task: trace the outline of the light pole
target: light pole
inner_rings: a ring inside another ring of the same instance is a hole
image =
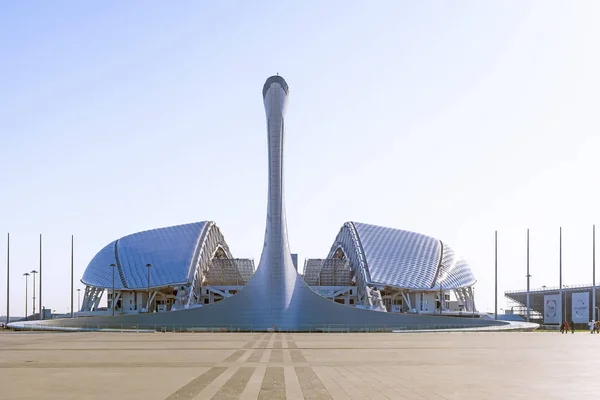
[[[444,302],[443,295],[443,289],[441,281],[440,284],[440,315],[442,314],[443,306],[443,300]]]
[[[35,309],[36,301],[35,303],[36,298],[35,296],[36,292],[35,285],[35,277],[38,272],[39,271],[33,270],[32,269],[31,274],[33,274],[33,304],[32,319],[35,320],[35,313],[36,307]]]
[[[24,273],[23,276],[25,276],[25,283],[26,281],[25,290],[25,321],[29,320],[28,319],[28,277],[31,275],[28,273]]]
[[[563,312],[564,312],[563,316],[563,320],[566,321],[567,321],[566,312],[567,309],[566,300],[567,295],[566,290],[563,290],[563,292],[564,296],[561,298],[561,302],[563,302]],[[568,288],[568,286],[567,285],[563,285],[563,288]]]
[[[559,230],[559,292],[561,299],[561,304],[563,301],[563,294],[562,273],[562,227],[560,227]],[[566,320],[566,315],[562,315],[562,319],[560,322],[562,325],[562,322]],[[561,312],[562,314],[562,309],[566,307],[561,307]]]
[[[110,264],[110,266],[112,269],[112,285],[111,302],[112,314],[114,317],[115,313],[115,269],[116,265],[113,263],[114,264]]]
[[[529,229],[527,229],[527,260],[526,258],[527,264],[527,276],[526,274],[527,282],[526,307],[526,314],[527,322],[530,322],[530,280],[531,276],[530,271],[530,248]]]
[[[474,319],[475,313],[475,290],[474,286],[471,287],[472,293],[472,316]]]
[[[495,281],[494,302],[494,310],[495,320],[499,319],[498,318],[498,297],[497,293],[498,285],[498,245],[497,247],[498,239],[498,233],[496,229],[495,234],[495,244],[494,248],[495,260],[495,271],[494,269],[495,277]]]
[[[153,266],[149,263],[145,265],[147,268],[148,272],[147,283],[148,299],[147,308],[147,312],[150,313],[150,268]]]
[[[80,311],[80,293],[81,289],[79,287],[77,290],[78,306],[78,311]]]

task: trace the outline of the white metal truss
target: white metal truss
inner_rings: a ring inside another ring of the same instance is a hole
[[[367,260],[365,255],[357,232],[352,222],[346,222],[341,229],[333,245],[327,258],[338,258],[341,256],[348,259],[351,271],[357,287],[359,300],[365,306],[369,307],[369,291],[367,287],[371,282],[367,266]]]
[[[105,289],[101,288],[92,286],[86,286],[84,294],[84,298],[81,307],[80,311],[89,311],[96,310],[98,307],[101,299]]]
[[[189,295],[187,301],[186,308],[197,303],[201,296],[201,288],[204,277],[210,266],[209,266],[211,259],[220,247],[225,258],[233,258],[221,232],[214,222],[208,222],[205,226],[198,240],[188,275],[188,282],[191,282],[188,291]]]

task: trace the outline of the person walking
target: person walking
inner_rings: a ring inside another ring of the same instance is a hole
[[[568,321],[565,320],[564,324],[564,328],[565,334],[568,334],[569,330],[569,325]]]
[[[564,334],[564,322],[563,320],[560,324],[560,330],[561,334]]]
[[[590,320],[590,323],[589,321],[588,325],[590,328],[590,334],[593,334],[595,329],[595,322],[594,320]]]
[[[570,324],[571,329],[571,333],[574,334],[575,332],[575,325],[574,321],[571,321]]]

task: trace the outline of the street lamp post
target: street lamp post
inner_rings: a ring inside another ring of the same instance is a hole
[[[113,263],[114,264],[110,264],[110,266],[112,269],[112,289],[111,298],[112,296],[111,302],[112,314],[114,317],[115,313],[115,269],[116,265]]]
[[[472,295],[472,316],[474,319],[475,313],[475,290],[474,286],[471,287]]]
[[[25,321],[29,320],[28,319],[28,277],[31,275],[28,273],[24,273],[23,276],[25,276],[25,283],[26,281],[25,290]]]
[[[444,298],[443,295],[443,286],[441,282],[440,283],[440,315],[442,314]]]
[[[78,307],[78,311],[80,311],[80,293],[81,289],[79,288],[77,289]]]
[[[149,263],[144,266],[146,266],[148,271],[147,282],[148,301],[147,306],[147,312],[150,313],[150,268],[153,266]]]
[[[33,305],[32,318],[33,320],[37,319],[35,317],[36,307],[35,309],[36,301],[35,303],[36,298],[35,296],[36,292],[35,285],[35,277],[38,272],[39,271],[33,270],[32,269],[31,273],[33,276]]]
[[[561,298],[561,302],[563,302],[563,313],[564,311],[563,317],[563,321],[567,321],[567,317],[566,314],[567,308],[566,301],[567,295],[566,291],[567,290],[563,290],[563,297]],[[563,288],[565,289],[569,287],[567,285],[563,285]]]

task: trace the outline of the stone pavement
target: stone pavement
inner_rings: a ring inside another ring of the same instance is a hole
[[[583,333],[564,335],[544,332],[377,334],[191,333],[75,333],[8,332],[0,334],[0,399],[154,399],[158,400],[193,399],[525,399],[565,399],[600,395],[600,336]]]

